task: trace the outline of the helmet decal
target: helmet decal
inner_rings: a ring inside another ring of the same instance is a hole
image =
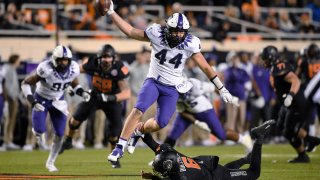
[[[179,14],[177,26],[177,28],[182,29],[183,29],[183,16],[180,12]]]

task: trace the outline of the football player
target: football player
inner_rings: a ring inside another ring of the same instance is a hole
[[[69,122],[69,131],[67,134],[60,152],[61,154],[66,149],[72,148],[72,138],[75,132],[80,126],[83,121],[84,121],[94,112],[101,109],[105,114],[109,121],[109,127],[110,131],[108,139],[111,145],[111,150],[113,149],[118,141],[122,126],[122,101],[130,98],[131,92],[126,78],[129,76],[129,71],[122,61],[115,61],[116,53],[114,48],[109,44],[104,44],[101,48],[98,54],[91,57],[83,62],[80,66],[80,71],[91,75],[92,86],[91,93],[91,99],[87,102],[83,102],[79,104],[76,111],[73,115]],[[120,168],[120,164],[119,161],[112,161],[112,168]]]
[[[304,89],[301,85],[300,81],[296,74],[294,73],[293,68],[289,63],[280,59],[280,55],[277,48],[273,46],[267,46],[261,50],[260,58],[264,61],[265,68],[270,68],[271,78],[270,77],[271,83],[274,88],[277,99],[282,105],[279,115],[279,118],[277,124],[280,131],[281,129],[284,135],[290,143],[293,148],[297,151],[298,155],[297,157],[287,162],[294,163],[306,163],[311,162],[306,152],[303,142],[307,142],[309,148],[307,149],[312,149],[320,143],[320,139],[309,135],[306,130],[309,124],[309,120],[308,119],[310,114],[309,108],[309,104],[304,96]]]
[[[197,126],[211,133],[221,140],[231,140],[235,142],[239,142],[246,147],[246,151],[249,152],[252,150],[252,141],[250,135],[243,135],[236,132],[232,130],[225,130],[222,125],[215,112],[211,103],[205,95],[207,93],[211,93],[215,91],[215,87],[212,83],[202,82],[197,79],[193,78],[189,78],[188,81],[193,85],[191,89],[186,93],[180,95],[177,104],[177,109],[178,113],[168,136],[164,142],[168,144],[173,147],[175,145],[176,141],[190,125],[193,121],[196,126]],[[236,97],[234,97],[232,102],[236,107],[238,102]],[[201,123],[205,123],[206,127]]]
[[[25,78],[22,83],[21,87],[23,93],[32,106],[32,122],[33,132],[35,133],[39,147],[45,146],[46,117],[49,112],[55,134],[54,139],[51,147],[49,156],[46,162],[46,168],[51,172],[58,171],[54,163],[55,163],[57,157],[63,141],[62,136],[63,138],[68,114],[66,101],[64,99],[63,93],[70,85],[76,89],[76,94],[83,97],[86,100],[90,99],[90,95],[78,84],[78,80],[75,78],[80,74],[79,66],[76,62],[71,60],[72,56],[72,53],[68,47],[59,45],[53,51],[51,59],[41,62],[38,66],[35,73]],[[30,87],[36,85],[35,93],[33,95]]]
[[[219,164],[219,156],[202,156],[192,157],[192,158],[180,153],[167,144],[159,144],[153,140],[151,134],[146,134],[142,139],[156,154],[152,165],[155,173],[146,173],[142,171],[142,177],[145,179],[159,179],[176,180],[199,179],[205,180],[220,179],[237,179],[239,180],[256,179],[260,176],[261,168],[261,154],[263,141],[265,136],[272,128],[273,124],[275,124],[275,120],[269,120],[262,124],[261,126],[253,128],[251,131],[252,136],[256,139],[253,148],[252,153],[250,153],[245,157],[231,162],[223,166]],[[249,168],[243,169],[239,169],[245,164],[250,164]]]
[[[175,111],[179,93],[186,93],[190,88],[187,84],[183,82],[182,73],[185,63],[188,58],[195,61],[202,70],[216,87],[219,91],[222,98],[225,102],[231,103],[232,96],[222,83],[215,72],[214,72],[201,53],[200,39],[188,33],[190,25],[185,15],[180,13],[175,13],[168,18],[164,27],[159,24],[154,24],[143,30],[132,27],[129,23],[124,20],[114,11],[112,0],[108,1],[110,4],[106,10],[108,15],[120,30],[129,37],[141,41],[151,42],[152,49],[151,56],[151,61],[148,75],[139,93],[137,103],[128,116],[116,147],[107,159],[114,162],[123,156],[127,144],[134,149],[137,141],[145,133],[158,131],[167,125]],[[155,117],[147,120],[145,123],[138,123],[144,113],[156,100],[158,104],[157,113]],[[128,141],[131,136],[130,142]]]

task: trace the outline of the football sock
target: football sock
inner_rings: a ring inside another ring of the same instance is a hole
[[[55,162],[56,159],[58,155],[60,150],[63,143],[63,138],[61,137],[59,137],[55,135],[52,145],[51,150],[50,148],[50,153],[48,158],[48,162]]]
[[[156,152],[156,151],[159,146],[159,144],[155,141],[154,140],[151,135],[150,133],[146,133],[145,135],[144,133],[144,137],[142,137],[143,142],[147,145],[155,152]]]
[[[256,143],[254,143],[251,157],[250,168],[253,172],[260,174],[261,164],[261,158],[262,144]]]

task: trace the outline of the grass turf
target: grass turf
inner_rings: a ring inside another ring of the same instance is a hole
[[[106,163],[106,157],[110,150],[96,150],[92,149],[82,150],[73,150],[65,151],[57,160],[56,165],[60,172],[50,173],[45,169],[44,165],[48,155],[47,151],[36,151],[30,152],[18,151],[0,152],[0,179],[6,178],[29,179],[44,179],[48,178],[71,179],[101,179],[120,180],[118,179],[128,180],[141,179],[139,175],[141,170],[151,171],[147,164],[153,159],[153,154],[151,150],[146,148],[137,148],[133,155],[126,154],[121,160],[122,169],[112,169],[108,161]],[[320,179],[320,152],[318,151],[309,154],[311,161],[309,164],[288,164],[287,160],[296,156],[295,152],[288,144],[283,145],[264,145],[262,151],[262,171],[259,179],[277,179],[282,180],[305,179],[312,180]],[[243,147],[239,146],[225,146],[203,147],[198,146],[194,147],[189,147],[177,148],[180,152],[189,156],[206,155],[216,155],[220,156],[220,164],[224,164],[243,156],[244,152]]]

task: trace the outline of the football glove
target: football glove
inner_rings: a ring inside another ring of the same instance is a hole
[[[207,132],[211,132],[211,131],[208,125],[207,124],[207,123],[199,121],[200,120],[196,120],[194,123],[194,125]]]

